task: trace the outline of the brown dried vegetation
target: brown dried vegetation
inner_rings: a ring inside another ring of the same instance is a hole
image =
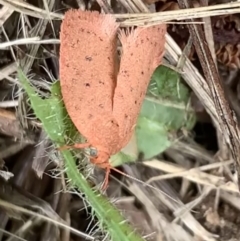
[[[150,167],[156,162],[146,163],[142,165],[123,165],[125,172],[147,182],[152,177],[168,173],[173,174],[173,178],[150,183],[164,192],[169,196],[164,195],[153,189],[143,186],[132,184],[125,188],[115,181],[111,180],[107,196],[119,199],[117,206],[126,212],[133,225],[145,234],[156,232],[158,236],[151,236],[153,240],[164,240],[163,235],[168,233],[167,240],[178,240],[182,237],[188,237],[182,240],[218,240],[211,234],[219,234],[218,241],[239,240],[240,197],[233,186],[225,184],[231,180],[231,174],[228,168],[230,161],[223,168],[217,156],[219,148],[213,123],[200,101],[192,94],[193,105],[198,115],[198,121],[193,133],[183,138],[158,158],[158,163],[162,170],[157,172],[156,167]],[[33,115],[28,104],[25,96],[21,94],[18,86],[15,81],[17,67],[14,58],[15,56],[32,78],[32,81],[42,95],[48,96],[49,84],[54,80],[48,76],[50,72],[57,80],[59,76],[59,44],[27,44],[17,45],[0,51],[0,169],[14,174],[9,183],[0,178],[0,200],[36,211],[44,211],[46,215],[56,220],[60,217],[77,229],[85,232],[89,226],[95,232],[96,220],[91,221],[90,208],[86,211],[84,207],[84,200],[77,194],[62,192],[66,187],[60,178],[52,178],[55,168],[60,169],[62,164],[58,156],[52,156],[53,147],[41,127],[41,123],[31,119]],[[211,17],[215,48],[220,73],[230,102],[240,120],[240,85],[239,81],[240,55],[240,15],[235,15]],[[5,18],[0,18],[5,31],[0,32],[0,43],[25,37],[26,32],[31,37],[39,36],[43,39],[59,38],[61,20],[51,22],[46,18],[41,19],[24,14],[20,15],[13,7],[26,3],[44,10],[44,1],[28,0],[30,1],[15,1],[16,5],[6,6],[0,9],[0,14],[5,9]],[[52,224],[48,224],[37,218],[11,212],[0,207],[0,241],[6,240],[7,236],[1,230],[16,234],[27,240],[83,240],[78,237],[67,232],[60,233],[58,228]],[[100,10],[99,4],[108,1],[53,0],[49,2],[49,11],[57,13],[63,13],[70,8],[77,8],[93,10]],[[186,25],[176,24],[168,24],[168,32],[183,51],[189,39],[189,33]],[[150,4],[154,3],[157,11],[179,10],[177,1],[161,0],[144,0]],[[188,56],[202,74],[193,45]],[[181,222],[176,221],[183,208],[189,202],[194,212],[186,212],[181,217]],[[113,10],[128,12],[121,2],[128,2],[115,0]],[[97,183],[102,180],[101,175],[97,171],[96,175]],[[209,4],[215,4],[221,1],[209,1]],[[137,1],[130,1],[133,7]],[[195,6],[199,6],[199,2],[195,1]],[[176,172],[182,173],[176,178]],[[194,167],[195,173],[189,170]],[[212,186],[218,187],[211,191]],[[100,233],[96,232],[95,237]]]

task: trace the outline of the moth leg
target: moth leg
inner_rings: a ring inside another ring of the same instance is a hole
[[[90,145],[89,143],[76,143],[73,145],[65,145],[58,148],[56,149],[60,150],[75,149],[83,149],[91,146]]]
[[[103,191],[107,189],[109,180],[110,170],[110,166],[108,167],[106,167],[106,172],[103,184],[102,189]]]

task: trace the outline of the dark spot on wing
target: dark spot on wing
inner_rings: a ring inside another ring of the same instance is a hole
[[[92,57],[90,56],[85,56],[85,60],[90,62],[91,60],[92,62]]]
[[[115,121],[111,120],[111,123],[117,125],[115,126],[119,127],[119,124],[114,122]]]

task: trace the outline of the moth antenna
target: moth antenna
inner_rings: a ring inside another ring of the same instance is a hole
[[[175,202],[178,203],[178,201],[163,191],[145,182],[144,182],[137,178],[131,176],[113,167],[111,167],[111,169],[126,177],[138,182],[139,183],[143,185],[151,188],[155,190],[160,192],[161,193]]]
[[[91,145],[91,144],[87,142],[85,143],[76,143],[72,145],[66,145],[56,148],[59,150],[64,150],[72,148],[73,149],[84,149],[90,147]]]

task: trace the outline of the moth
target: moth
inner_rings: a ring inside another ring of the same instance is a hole
[[[86,139],[87,143],[77,143],[70,148],[82,148],[91,147],[95,148],[97,152],[90,157],[91,162],[106,170],[103,189],[107,187],[110,170],[114,168],[110,165],[109,160],[110,156],[120,151],[123,147],[127,145],[132,136],[141,107],[143,101],[145,96],[150,79],[156,67],[160,64],[164,54],[166,28],[165,24],[147,27],[139,27],[135,29],[125,29],[119,30],[119,25],[111,14],[101,14],[95,11],[69,10],[66,13],[62,22],[60,37],[61,42],[60,49],[60,82],[63,99],[66,109],[72,121],[78,130]],[[117,44],[118,36],[122,46],[121,59],[119,60],[117,52]]]

